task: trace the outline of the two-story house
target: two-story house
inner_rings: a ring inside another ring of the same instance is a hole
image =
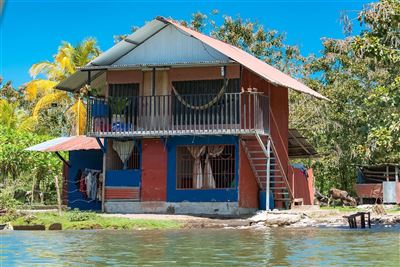
[[[57,89],[73,92],[79,91],[87,83],[93,91],[87,100],[87,136],[97,138],[102,147],[100,160],[104,178],[103,209],[107,212],[163,212],[217,214],[235,214],[251,212],[260,207],[259,198],[268,207],[284,208],[289,206],[295,197],[289,158],[289,140],[291,136],[288,126],[289,113],[288,102],[288,89],[323,99],[327,99],[300,82],[238,48],[185,27],[172,20],[158,17],[114,46],[58,85]],[[70,177],[78,176],[76,168],[69,170]],[[98,155],[88,153],[81,160],[87,160]]]

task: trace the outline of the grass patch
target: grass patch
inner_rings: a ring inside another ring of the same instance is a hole
[[[363,209],[358,209],[357,207],[343,206],[339,206],[333,207],[335,206],[331,206],[329,207],[325,206],[323,207],[319,207],[323,210],[334,210],[342,212],[357,212],[361,210]],[[393,206],[395,207],[386,208],[385,211],[389,214],[400,214],[400,207],[398,206]]]
[[[334,210],[342,212],[350,212],[355,211],[355,212],[359,210],[355,207],[347,206],[321,206],[320,209],[325,210]]]
[[[393,207],[388,209],[386,209],[386,212],[390,214],[400,214],[400,207],[398,206],[397,207]]]
[[[43,224],[48,228],[52,223],[61,223],[64,230],[102,229],[121,229],[126,230],[149,229],[176,229],[182,227],[181,223],[171,220],[140,219],[104,217],[92,212],[68,211],[59,216],[56,212],[43,212],[26,215],[11,214],[0,217],[0,223],[11,222],[12,225]]]

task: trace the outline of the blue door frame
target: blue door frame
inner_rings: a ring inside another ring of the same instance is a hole
[[[190,137],[187,136],[183,137],[172,137],[165,140],[168,153],[167,185],[167,202],[181,202],[185,201],[196,202],[238,202],[238,183],[239,178],[238,174],[239,164],[239,138],[236,136],[204,136]],[[188,190],[176,188],[176,150],[177,146],[186,145],[216,145],[218,144],[235,145],[235,188],[221,189],[190,189]]]

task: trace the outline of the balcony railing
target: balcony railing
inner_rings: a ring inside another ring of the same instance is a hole
[[[104,137],[111,136],[149,136],[182,135],[230,134],[237,134],[264,133],[268,132],[268,97],[258,93],[227,93],[219,96],[207,95],[170,95],[126,97],[92,98],[88,99],[88,111],[87,132],[88,136]]]

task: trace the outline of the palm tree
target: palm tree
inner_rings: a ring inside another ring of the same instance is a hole
[[[100,50],[97,45],[96,40],[91,37],[79,43],[76,47],[67,42],[63,42],[54,56],[53,62],[45,61],[34,64],[29,70],[30,74],[34,79],[26,85],[25,92],[26,98],[31,101],[36,102],[32,112],[32,116],[29,120],[37,119],[41,111],[48,108],[54,103],[64,101],[68,104],[68,108],[66,114],[72,117],[74,122],[71,128],[75,128],[75,133],[78,135],[84,132],[86,120],[86,110],[80,94],[72,95],[66,92],[60,91],[54,89],[55,85],[75,72],[78,67],[84,66],[100,54]],[[35,79],[40,74],[44,75],[48,79]]]

